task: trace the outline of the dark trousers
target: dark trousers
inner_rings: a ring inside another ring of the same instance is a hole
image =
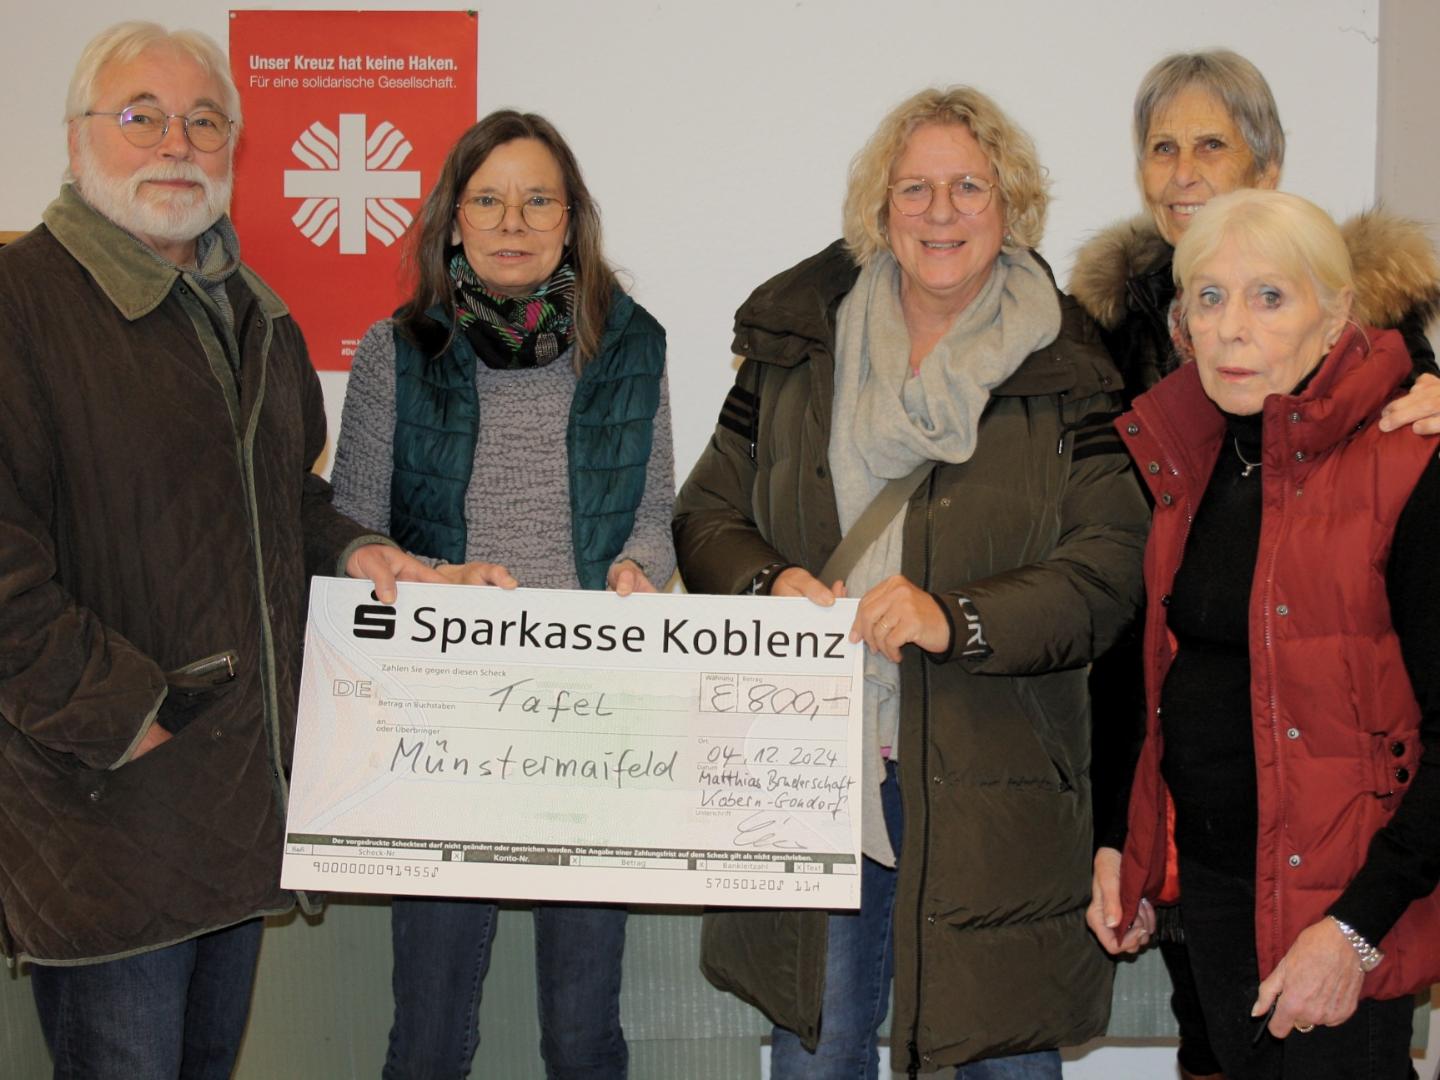
[[[1412,1075],[1409,1054],[1414,1006],[1411,997],[1384,1001],[1363,998],[1351,1019],[1336,1027],[1317,1026],[1309,1033],[1294,1032],[1280,1041],[1264,1030],[1265,1020],[1249,1016],[1260,985],[1254,936],[1255,894],[1253,881],[1237,880],[1182,857],[1180,863],[1185,935],[1197,994],[1203,1011],[1211,1046],[1228,1080],[1407,1080]]]
[[[1178,1023],[1180,1044],[1177,1056],[1180,1065],[1185,1071],[1198,1076],[1206,1076],[1222,1072],[1221,1067],[1211,1048],[1203,1011],[1196,989],[1187,944],[1182,940],[1166,940],[1162,938],[1158,946],[1172,983],[1171,1010]],[[1171,916],[1178,927],[1181,922],[1182,914],[1177,910]]]
[[[479,1042],[478,1012],[497,922],[497,905],[484,901],[395,897],[392,903],[394,1017],[383,1080],[459,1080],[469,1075]],[[627,1074],[629,1054],[618,1013],[627,912],[623,907],[538,903],[534,908],[541,1051],[548,1080],[622,1080]],[[477,1075],[492,1075],[482,1067]]]
[[[132,957],[78,966],[33,965],[30,976],[42,1029],[55,1064],[54,1080],[229,1080],[247,1022],[263,923],[255,919],[230,928]]]

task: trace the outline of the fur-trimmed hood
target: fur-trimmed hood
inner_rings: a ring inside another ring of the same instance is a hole
[[[1420,224],[1376,208],[1353,217],[1340,226],[1351,256],[1356,280],[1355,319],[1362,324],[1392,329],[1408,316],[1417,316],[1427,324],[1440,308],[1440,260]],[[1104,329],[1113,330],[1126,317],[1128,279],[1152,272],[1168,264],[1173,250],[1162,238],[1149,215],[1141,215],[1106,228],[1083,245],[1078,253],[1067,290]]]
[[[1132,278],[1153,272],[1170,262],[1173,249],[1160,235],[1150,216],[1138,215],[1130,219],[1111,225],[1088,240],[1078,251],[1067,290],[1104,329],[1112,330],[1120,324],[1127,312],[1127,283]]]

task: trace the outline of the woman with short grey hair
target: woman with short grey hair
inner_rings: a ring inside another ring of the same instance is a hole
[[[1147,72],[1136,95],[1132,121],[1138,176],[1147,213],[1103,230],[1080,250],[1068,288],[1096,320],[1125,380],[1127,402],[1179,365],[1171,340],[1171,305],[1176,292],[1171,269],[1173,250],[1194,214],[1213,197],[1242,188],[1274,189],[1279,185],[1287,141],[1273,95],[1263,75],[1249,60],[1229,50],[1218,49],[1166,56]],[[1421,226],[1375,210],[1342,225],[1361,282],[1360,315],[1375,325],[1401,330],[1419,372],[1432,372],[1436,365],[1424,331],[1440,300],[1440,264]],[[1422,434],[1440,431],[1440,380],[1422,379],[1418,392],[1391,409],[1382,425],[1387,429],[1414,421]],[[1378,283],[1367,293],[1366,280],[1389,271],[1401,285],[1400,307],[1376,308]]]
[[[1137,164],[1143,168],[1155,115],[1165,109],[1184,91],[1202,90],[1220,104],[1236,126],[1251,156],[1253,173],[1258,177],[1278,176],[1284,161],[1286,139],[1271,88],[1252,62],[1226,48],[1198,52],[1173,54],[1161,60],[1148,72],[1137,91],[1133,111],[1133,135]],[[1250,186],[1271,186],[1258,183]]]

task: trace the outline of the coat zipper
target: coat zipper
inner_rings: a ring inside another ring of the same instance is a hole
[[[1284,802],[1285,781],[1283,775],[1282,750],[1278,725],[1278,703],[1276,698],[1273,641],[1273,591],[1275,567],[1278,560],[1278,542],[1272,542],[1264,581],[1262,618],[1267,686],[1267,708],[1277,781],[1278,800],[1281,819],[1281,838],[1288,834],[1288,825]],[[1270,952],[1272,958],[1278,951],[1277,943],[1281,940],[1281,883],[1284,872],[1283,844],[1276,844],[1273,857],[1274,873]],[[1281,500],[1281,521],[1276,536],[1283,534],[1288,514],[1289,501],[1286,496],[1290,478],[1284,477],[1278,486]],[[1266,536],[1262,486],[1262,539]],[[1259,796],[1259,771],[1257,766],[1257,800]]]
[[[1168,874],[1168,847],[1170,838],[1167,826],[1168,814],[1166,808],[1169,797],[1167,787],[1158,807],[1159,827],[1158,859],[1161,869],[1161,891],[1163,892]],[[1167,596],[1173,591],[1175,579],[1183,559],[1193,525],[1196,500],[1192,493],[1186,493],[1185,522],[1176,559],[1170,571]],[[1161,676],[1156,692],[1156,702],[1155,729],[1160,751],[1163,759],[1163,734],[1161,730],[1160,698],[1163,690],[1164,676]],[[1166,467],[1170,475],[1178,482],[1182,477],[1178,468],[1167,458]],[[1168,618],[1162,604],[1160,633],[1168,634]],[[1178,646],[1171,649],[1170,661],[1166,668],[1165,677],[1174,662]],[[1161,783],[1162,789],[1165,785],[1162,777]]]
[[[921,669],[923,693],[919,773],[921,793],[921,857],[915,920],[915,991],[912,1027],[907,1046],[908,1055],[907,1072],[908,1080],[918,1080],[921,1062],[918,1045],[918,1033],[921,1008],[923,977],[923,943],[925,914],[924,910],[930,848],[929,819],[930,815],[928,774],[929,770],[930,684],[928,662],[921,658]],[[927,497],[923,588],[928,593],[931,587],[932,547],[934,520],[933,510],[935,474],[932,470],[927,485]]]

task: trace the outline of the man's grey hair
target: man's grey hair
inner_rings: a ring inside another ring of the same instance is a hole
[[[1144,160],[1148,132],[1155,114],[1167,105],[1184,89],[1195,87],[1209,92],[1223,105],[1236,125],[1254,159],[1254,171],[1258,176],[1273,166],[1277,174],[1284,164],[1285,136],[1271,89],[1261,72],[1247,59],[1228,49],[1212,49],[1198,52],[1173,54],[1162,59],[1144,76],[1135,99],[1133,136],[1137,161]]]
[[[96,87],[101,71],[111,63],[127,63],[152,48],[168,49],[194,60],[220,87],[220,99],[217,103],[238,129],[241,119],[239,95],[233,80],[226,54],[212,38],[196,30],[169,31],[154,22],[128,21],[113,25],[86,44],[71,79],[66,101],[64,121],[70,123],[95,106]]]

